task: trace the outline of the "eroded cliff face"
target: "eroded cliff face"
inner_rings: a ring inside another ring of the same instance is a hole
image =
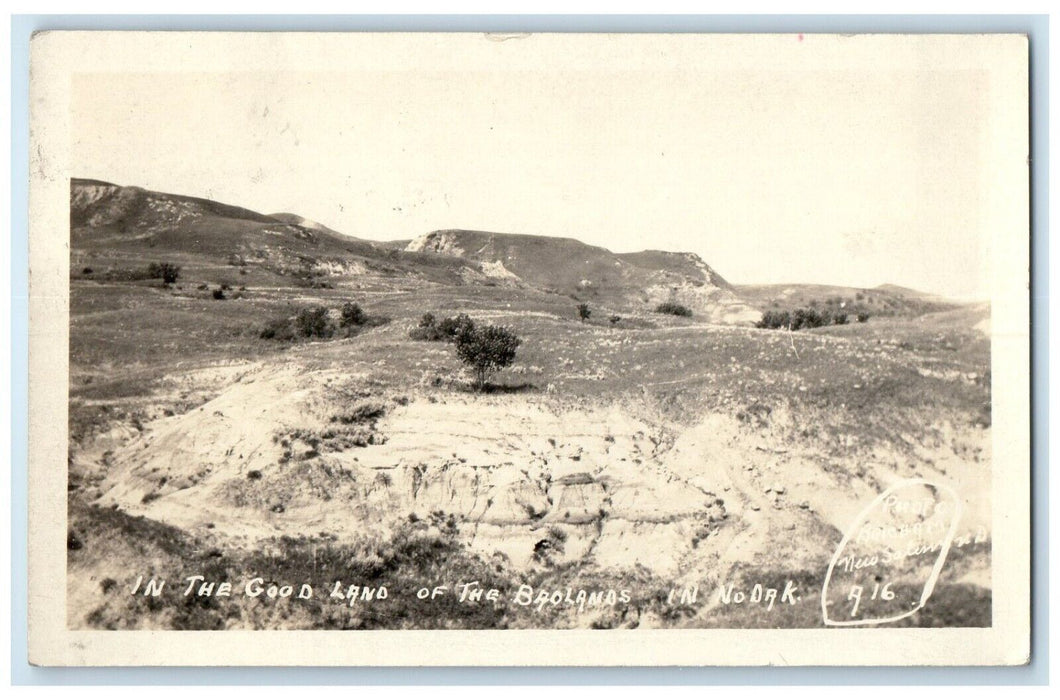
[[[349,541],[368,533],[385,532],[410,519],[427,520],[438,513],[456,519],[463,542],[485,556],[503,556],[517,569],[576,561],[602,569],[645,569],[674,580],[700,580],[740,564],[818,567],[836,545],[838,534],[893,473],[893,464],[837,464],[815,447],[794,445],[784,435],[753,429],[733,418],[711,413],[685,429],[660,424],[634,405],[572,406],[550,395],[485,396],[453,393],[416,397],[371,395],[334,371],[309,372],[293,365],[250,373],[200,409],[149,423],[139,436],[111,453],[97,502],[198,533],[206,530],[245,547],[275,536],[330,536]],[[936,467],[971,492],[982,473],[944,450],[934,455]],[[968,520],[990,523],[988,503],[970,506]]]
[[[690,280],[675,280],[670,279],[645,286],[644,294],[650,309],[665,302],[675,302],[694,310],[697,318],[713,323],[725,325],[748,326],[757,323],[762,317],[762,313],[741,300],[730,290]]]

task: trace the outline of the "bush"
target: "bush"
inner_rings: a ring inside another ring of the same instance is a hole
[[[788,311],[775,311],[771,310],[764,313],[761,320],[756,323],[756,327],[770,329],[787,328],[791,323],[791,317]]]
[[[472,328],[456,336],[456,348],[459,359],[471,368],[475,377],[475,387],[480,390],[485,386],[487,378],[497,370],[511,365],[514,361],[517,348],[522,342],[509,328],[491,325],[478,328]]]
[[[422,317],[418,326],[410,330],[409,335],[413,340],[432,341],[438,341],[444,338],[438,327],[433,314],[427,313]]]
[[[160,263],[152,263],[148,265],[147,272],[150,278],[161,278],[165,284],[173,284],[178,280],[181,268],[173,264],[166,262]]]
[[[805,308],[803,309],[798,309],[793,313],[791,328],[793,330],[799,330],[803,328],[816,328],[827,324],[831,321],[814,308]]]
[[[577,308],[580,320],[583,322],[587,321],[591,315],[591,309],[587,303],[580,303]]]
[[[341,316],[340,325],[343,327],[358,326],[362,325],[368,320],[367,316],[358,304],[350,302],[346,302],[341,309]]]
[[[356,303],[345,303],[339,310],[340,319],[337,325],[332,319],[328,308],[320,306],[301,308],[294,317],[280,317],[269,321],[259,334],[262,339],[293,340],[299,337],[326,339],[336,337],[339,328],[344,328],[345,332],[337,335],[347,338],[357,334],[362,326],[380,326],[389,323],[390,319],[386,317],[367,315]],[[238,292],[233,298],[239,298]]]
[[[688,307],[672,302],[665,302],[658,305],[655,310],[656,313],[668,314],[677,316],[690,317],[693,315],[692,311]]]
[[[296,335],[292,322],[287,318],[277,318],[268,322],[260,334],[260,338],[286,341],[290,341],[296,339]]]
[[[438,323],[433,313],[424,313],[417,327],[408,332],[410,337],[415,340],[455,342],[459,337],[473,330],[475,326],[471,318],[466,314],[460,314],[454,317],[447,317]]]
[[[612,326],[616,325],[621,321],[621,317],[617,315],[613,315],[609,317],[609,321]]]
[[[218,300],[224,300],[226,297],[223,289],[220,288],[213,290],[212,295],[213,299]]]
[[[825,310],[821,311],[812,307],[797,309],[793,312],[783,311],[768,311],[764,313],[762,318],[755,326],[759,328],[774,329],[787,329],[796,330],[821,327],[831,325],[845,325],[849,323],[849,315],[835,310]],[[859,322],[863,314],[858,314]]]
[[[870,318],[870,314],[866,312],[862,312],[857,314],[857,321],[860,323],[865,323]]]
[[[471,318],[466,314],[462,313],[455,317],[445,319],[438,325],[438,329],[444,338],[453,341],[474,330],[475,326]]]
[[[311,307],[300,310],[295,319],[295,325],[300,335],[304,337],[315,337],[326,338],[331,336],[333,331],[329,322],[327,309],[323,307]]]
[[[372,422],[382,417],[386,414],[386,406],[379,403],[365,403],[356,407],[350,412],[345,414],[333,415],[330,420],[334,423],[339,423],[347,425]]]

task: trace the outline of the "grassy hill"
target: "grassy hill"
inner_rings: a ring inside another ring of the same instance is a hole
[[[164,261],[182,266],[185,279],[195,284],[281,286],[292,282],[302,287],[355,288],[433,283],[446,285],[523,286],[577,300],[594,302],[601,311],[645,312],[668,300],[686,304],[704,321],[749,325],[759,318],[758,311],[734,296],[729,284],[694,254],[653,251],[621,255],[571,239],[458,230],[437,231],[410,242],[398,241],[376,243],[347,236],[291,212],[268,215],[209,200],[121,186],[95,180],[75,179],[71,183],[71,217],[72,269],[75,275],[94,280],[137,280],[148,263]]]
[[[564,294],[580,301],[598,301],[618,308],[653,307],[668,300],[686,305],[706,320],[724,323],[751,324],[760,316],[756,309],[740,300],[732,292],[730,286],[695,254],[652,251],[628,254],[616,254],[602,247],[588,245],[575,239],[518,234],[508,234],[454,229],[435,231],[411,242],[405,250],[425,251],[479,261],[503,275],[512,275],[531,285]]]
[[[883,285],[872,288],[864,288],[809,284],[770,284],[766,285],[739,285],[734,288],[735,293],[750,304],[765,311],[793,311],[800,308],[815,308],[821,310],[840,310],[852,316],[859,314],[882,317],[900,317],[909,318],[958,308],[960,304],[932,295],[896,285]]]
[[[183,266],[184,279],[194,284],[294,286],[360,287],[384,280],[400,283],[433,282],[451,284],[487,279],[474,265],[446,257],[406,253],[342,234],[294,214],[267,215],[209,200],[115,185],[95,180],[75,179],[71,180],[71,267],[73,274],[89,279],[135,279],[146,264],[163,260]]]

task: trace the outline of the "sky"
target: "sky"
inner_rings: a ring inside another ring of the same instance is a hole
[[[410,239],[436,229],[459,228],[572,237],[619,252],[652,249],[692,251],[732,283],[818,283],[869,287],[889,282],[965,300],[988,297],[982,213],[987,85],[981,72],[834,63],[812,70],[761,69],[747,62],[724,66],[680,62],[644,67],[630,61],[598,60],[492,70],[488,61],[469,66],[426,62],[411,69],[262,70],[81,74],[73,79],[71,111],[71,175],[218,200],[265,213],[292,212],[362,239]]]

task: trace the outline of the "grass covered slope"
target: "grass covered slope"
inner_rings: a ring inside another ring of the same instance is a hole
[[[582,301],[593,301],[623,309],[650,307],[669,301],[687,304],[702,317],[717,323],[748,324],[758,319],[760,313],[733,295],[729,284],[696,255],[689,253],[667,253],[658,251],[618,254],[597,246],[591,246],[574,239],[518,234],[508,234],[452,229],[431,232],[410,243],[406,251],[426,251],[478,261],[503,271],[533,286],[569,296]]]
[[[735,287],[736,295],[764,311],[792,311],[802,308],[810,308],[822,311],[829,310],[849,314],[852,320],[857,315],[912,318],[924,314],[956,309],[960,304],[939,297],[895,285],[883,285],[872,288],[860,288],[825,285],[801,284],[773,284],[769,285],[740,285]]]

